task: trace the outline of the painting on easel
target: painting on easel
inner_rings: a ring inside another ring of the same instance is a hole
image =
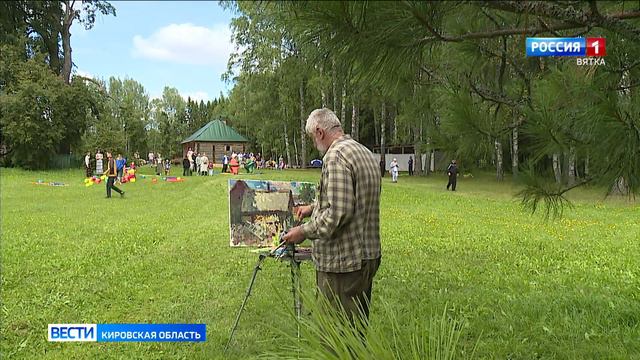
[[[230,241],[230,246],[268,247],[278,243],[281,232],[292,227],[295,221],[293,212],[295,207],[311,204],[316,197],[316,185],[308,182],[291,182],[260,180],[241,180],[229,179],[229,191]]]

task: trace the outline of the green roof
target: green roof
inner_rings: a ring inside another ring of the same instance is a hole
[[[198,130],[193,134],[181,142],[182,144],[190,142],[203,142],[207,141],[214,142],[248,142],[248,140],[237,132],[232,128],[228,126],[220,120],[215,120],[210,122]]]

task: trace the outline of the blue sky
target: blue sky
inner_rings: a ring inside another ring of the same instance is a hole
[[[231,87],[219,78],[225,72],[229,55],[234,50],[229,25],[233,15],[229,10],[224,10],[216,2],[194,1],[110,1],[116,9],[117,16],[98,16],[93,29],[87,31],[79,24],[73,24],[71,41],[74,71],[81,75],[107,79],[111,76],[132,78],[142,84],[151,98],[160,97],[165,86],[176,87],[183,97],[191,96],[198,99],[211,100],[219,96],[220,92],[227,94]]]

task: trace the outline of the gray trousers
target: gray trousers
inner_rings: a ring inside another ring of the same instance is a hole
[[[368,321],[369,313],[369,308],[371,301],[373,279],[380,265],[381,258],[370,260],[363,260],[361,269],[356,271],[346,273],[316,272],[317,286],[320,294],[324,295],[335,308],[338,308],[338,302],[342,305],[352,323],[361,310],[365,317],[363,320]]]

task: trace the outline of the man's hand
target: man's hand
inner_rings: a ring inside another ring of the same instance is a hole
[[[301,206],[297,207],[294,209],[296,217],[299,221],[303,219],[310,216],[312,213],[312,208],[311,204],[306,206]]]
[[[304,241],[305,239],[305,235],[303,231],[301,226],[296,226],[298,227],[291,228],[282,238],[286,243],[293,244],[298,244]]]

